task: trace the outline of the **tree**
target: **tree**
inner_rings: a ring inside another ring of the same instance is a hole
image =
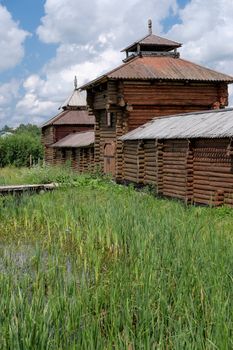
[[[31,162],[35,164],[40,160],[43,159],[43,148],[41,142],[41,133],[40,129],[36,125],[28,124],[26,125],[22,124],[14,130],[14,134],[3,138],[0,137],[0,167],[11,165],[19,166],[29,166]],[[6,125],[3,130],[6,131]]]

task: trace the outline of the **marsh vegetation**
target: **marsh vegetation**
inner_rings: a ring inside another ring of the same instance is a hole
[[[28,196],[0,198],[0,339],[1,349],[177,349],[233,349],[233,265],[232,210],[227,208],[186,207],[179,202],[157,199],[153,195],[135,191],[132,187],[124,187],[102,179],[75,175],[63,170],[20,170],[16,172],[6,169],[0,172],[0,183],[5,183],[34,181],[47,177],[63,180],[64,186],[54,192]]]

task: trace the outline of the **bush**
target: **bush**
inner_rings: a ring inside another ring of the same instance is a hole
[[[9,165],[13,165],[18,167],[23,166],[30,166],[30,157],[32,164],[38,164],[39,160],[43,158],[43,149],[41,143],[40,136],[34,136],[28,133],[18,133],[20,134],[15,134],[4,138],[0,138],[0,167],[8,166]]]

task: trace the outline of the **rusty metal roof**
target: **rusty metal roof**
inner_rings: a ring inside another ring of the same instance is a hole
[[[163,80],[186,81],[224,82],[231,83],[233,82],[233,77],[196,64],[182,59],[166,56],[144,56],[140,57],[137,57],[92,81],[80,87],[84,89],[100,83],[103,81],[111,79],[140,80]]]
[[[71,148],[86,147],[94,144],[95,138],[95,136],[94,131],[88,131],[86,132],[79,132],[70,134],[60,140],[52,145],[51,147],[58,148]]]
[[[60,113],[56,116],[52,118],[48,121],[43,124],[42,127],[48,126],[51,125],[94,125],[95,121],[95,119],[93,115],[89,115],[87,110],[65,110]]]
[[[136,58],[117,69],[114,70],[108,74],[108,77],[112,79],[153,79],[176,80],[184,80],[207,81],[229,81],[233,82],[233,77],[226,75],[182,59],[178,58],[157,56],[157,57],[147,57],[142,57]]]
[[[154,139],[176,139],[199,138],[216,138],[233,137],[233,108],[229,108],[227,109],[223,109],[181,114],[163,118],[155,118],[151,121],[132,131],[119,138],[124,141],[131,140]]]
[[[159,36],[153,34],[149,34],[130,45],[121,51],[121,52],[128,51],[136,46],[137,46],[137,44],[143,45],[156,46],[161,47],[159,46],[173,48],[177,48],[182,46],[182,44]]]

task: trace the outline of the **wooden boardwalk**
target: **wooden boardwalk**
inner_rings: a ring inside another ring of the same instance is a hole
[[[38,192],[36,193],[43,191],[51,191],[58,187],[58,184],[56,183],[51,183],[49,184],[41,184],[21,185],[16,185],[4,186],[0,186],[0,195],[18,194],[22,194],[28,192]]]

